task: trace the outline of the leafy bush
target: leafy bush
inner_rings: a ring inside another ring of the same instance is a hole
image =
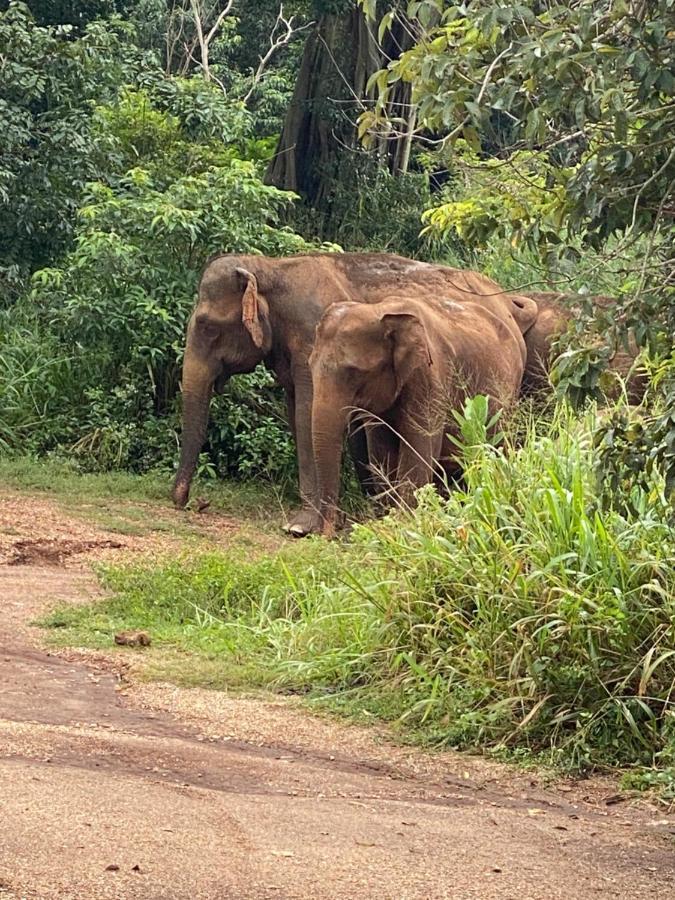
[[[291,196],[263,184],[254,163],[238,158],[235,147],[218,142],[210,131],[202,144],[186,135],[184,121],[190,120],[186,105],[180,108],[180,118],[155,106],[148,92],[126,89],[114,104],[97,108],[92,127],[110,174],[85,186],[77,216],[73,249],[56,264],[33,273],[31,292],[13,308],[13,326],[2,329],[0,382],[11,401],[4,409],[0,426],[5,447],[42,452],[68,446],[85,467],[144,469],[154,465],[170,465],[177,451],[177,392],[185,327],[204,260],[213,251],[258,252],[279,255],[308,248],[297,235],[274,224]],[[221,473],[289,472],[293,465],[287,426],[283,423],[281,400],[268,375],[255,373],[239,381],[217,405],[208,439],[211,464]],[[196,107],[215,97],[213,90],[206,88],[182,92]],[[222,134],[225,109],[218,98],[215,133]],[[126,166],[135,159],[137,167],[116,174],[111,162]],[[236,108],[231,133],[243,136]]]
[[[650,389],[644,402],[637,410],[624,407],[616,408],[604,423],[596,430],[595,441],[598,452],[598,470],[606,502],[619,509],[632,508],[637,511],[638,502],[646,493],[652,501],[670,506],[671,513],[675,515],[675,353],[656,367],[652,376]]]
[[[95,609],[76,612],[72,625],[95,624],[99,640],[126,624],[153,628],[167,642],[220,654],[223,667],[239,660],[257,668],[256,679],[283,688],[331,696],[335,702],[393,717],[425,739],[454,746],[486,748],[494,752],[542,755],[549,761],[577,770],[612,764],[672,767],[675,756],[675,584],[675,538],[665,517],[646,491],[639,497],[639,512],[603,510],[597,490],[592,432],[597,423],[590,411],[581,419],[560,410],[552,424],[533,423],[520,447],[507,454],[480,442],[480,408],[473,405],[464,417],[462,442],[471,461],[466,472],[466,488],[442,500],[431,488],[422,490],[415,512],[396,512],[380,522],[356,528],[353,538],[341,547],[316,541],[284,549],[277,558],[253,562],[213,555],[149,569],[109,570],[106,581],[118,596]]]
[[[78,37],[73,36],[71,26],[38,27],[24,3],[11,2],[7,11],[0,13],[0,128],[3,137],[0,148],[0,289],[12,300],[23,276],[37,265],[45,265],[70,245],[80,194],[86,182],[100,175],[100,153],[91,138],[93,105],[114,99],[119,85],[133,78],[141,57],[129,39],[129,28],[118,19],[88,25]]]

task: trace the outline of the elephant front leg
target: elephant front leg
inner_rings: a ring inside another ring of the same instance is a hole
[[[292,422],[291,427],[295,438],[299,477],[299,487],[302,507],[289,520],[283,529],[295,537],[302,537],[312,533],[320,533],[322,529],[322,520],[319,510],[319,503],[316,474],[312,445],[311,423],[312,407],[312,390],[311,375],[307,366],[294,371],[294,388],[292,392],[287,391],[288,412]]]
[[[369,461],[369,449],[367,437],[367,426],[357,417],[352,417],[348,425],[348,444],[350,453],[354,466],[357,479],[362,492],[365,497],[373,497],[378,491],[378,485],[373,477]]]
[[[407,423],[400,428],[400,446],[396,484],[396,491],[401,504],[413,508],[415,501],[415,490],[433,481],[436,465],[435,461],[437,456],[434,452],[439,441],[437,436],[424,432],[418,424]]]
[[[371,473],[371,479],[373,487],[372,494],[384,507],[386,498],[391,495],[392,489],[396,485],[399,457],[399,435],[386,423],[372,423],[367,428],[369,466]]]
[[[288,422],[296,447],[296,454],[297,452],[297,438],[295,422],[295,392],[291,389],[285,389],[285,396],[287,412]]]

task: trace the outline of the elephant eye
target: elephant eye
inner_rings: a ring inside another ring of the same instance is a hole
[[[367,368],[361,367],[354,365],[348,365],[344,367],[345,376],[349,378],[358,378],[364,376],[362,375],[369,370]]]
[[[200,331],[205,337],[210,338],[216,337],[220,331],[220,326],[205,316],[199,316],[197,319],[197,325]]]

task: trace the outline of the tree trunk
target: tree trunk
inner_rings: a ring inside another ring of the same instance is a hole
[[[344,158],[349,172],[349,151],[358,152],[356,125],[358,115],[372,104],[366,94],[366,85],[372,74],[413,44],[413,31],[398,20],[384,40],[383,48],[377,47],[377,23],[368,22],[360,8],[350,1],[345,12],[322,15],[307,40],[295,88],[275,154],[268,167],[266,181],[280,188],[299,193],[310,207],[318,209],[330,202],[330,197],[340,179],[340,163]],[[401,135],[384,144],[384,163],[393,174],[404,173],[408,167],[413,126],[409,128],[414,111],[410,103],[410,85],[396,85],[391,102],[395,107],[395,115],[402,118]]]

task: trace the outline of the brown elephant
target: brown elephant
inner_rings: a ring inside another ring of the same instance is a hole
[[[555,342],[566,330],[570,322],[579,309],[579,300],[578,296],[557,292],[529,292],[528,296],[537,303],[538,313],[535,323],[525,332],[527,357],[522,390],[523,394],[539,393],[551,389],[549,373],[555,355],[553,349]],[[627,349],[616,350],[609,362],[609,370],[627,380],[627,394],[629,402],[638,403],[642,400],[647,384],[646,372],[634,366],[640,349],[632,339]],[[609,309],[617,303],[614,299],[606,296],[596,296],[591,298],[594,305],[602,309]]]
[[[342,446],[347,420],[354,410],[362,411],[378,424],[366,425],[371,459],[384,465],[401,500],[411,502],[415,489],[444,475],[452,477],[459,469],[449,435],[457,435],[457,425],[450,412],[461,408],[466,398],[479,394],[489,395],[490,415],[513,404],[519,392],[527,355],[521,331],[500,302],[442,295],[430,302],[415,297],[386,299],[375,305],[340,302],[328,308],[319,325],[310,364],[314,388],[312,418],[313,445],[319,485],[323,533],[329,536],[334,532],[337,510]]]
[[[173,489],[174,502],[180,507],[186,504],[198,456],[205,438],[212,392],[220,390],[231,375],[252,371],[261,361],[273,372],[286,393],[290,424],[296,440],[302,508],[290,524],[290,532],[298,536],[320,530],[317,483],[312,450],[312,380],[308,360],[313,347],[316,326],[327,307],[336,302],[346,300],[370,304],[385,299],[449,295],[481,301],[503,310],[505,320],[518,334],[530,327],[536,315],[536,304],[527,297],[505,294],[499,285],[478,273],[418,262],[391,254],[314,254],[277,259],[258,256],[220,255],[208,262],[200,280],[197,303],[188,325],[182,382],[183,406],[183,427],[180,462]]]

